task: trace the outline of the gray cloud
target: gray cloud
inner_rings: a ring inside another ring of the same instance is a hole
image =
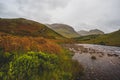
[[[8,1],[8,3],[7,3],[4,1],[0,1],[0,17],[9,18],[13,18],[21,16],[20,15],[20,13],[18,11],[16,6],[12,4],[12,1]],[[9,3],[10,3],[10,4],[9,5]]]
[[[55,22],[60,23],[58,22],[63,23],[71,25],[76,29],[74,30],[82,30],[80,29],[88,30],[96,28],[100,29],[106,32],[109,32],[114,31],[118,29],[120,29],[120,15],[119,17],[120,11],[120,0],[2,0],[0,2],[0,17],[6,17],[10,18],[15,17],[22,17],[35,20],[40,22],[47,23],[57,23]]]
[[[66,5],[68,2],[68,0],[23,0],[25,1],[21,0],[16,0],[17,3],[21,5],[20,6],[30,5],[28,6],[30,7],[34,7],[41,8],[39,7],[45,8],[46,7],[50,9],[51,7],[53,9],[58,7],[62,7],[66,6]]]
[[[3,13],[4,12],[4,8],[2,3],[0,3],[0,13]]]
[[[35,20],[38,21],[46,23],[51,22],[52,18],[50,17],[53,15],[49,14],[52,10],[53,11],[57,9],[55,8],[61,8],[67,5],[67,4],[69,0],[64,1],[60,0],[7,0],[5,1],[0,1],[3,6],[2,7],[2,11],[0,12],[0,16],[3,17],[22,17]],[[4,13],[3,8],[7,8],[6,9]],[[1,14],[2,13],[4,14]]]
[[[76,30],[84,29],[88,30],[90,29],[97,28],[102,30],[106,32],[109,32],[115,30],[120,29],[120,18],[119,13],[120,15],[120,8],[119,10],[120,6],[120,1],[118,0],[72,0],[71,2],[63,11],[64,11],[66,12],[59,11],[63,13],[61,13],[57,15],[55,16],[57,16],[61,14],[63,16],[59,16],[61,17],[55,19],[54,21],[58,21],[57,20],[61,22],[67,23],[73,25]],[[83,24],[85,25],[82,25]]]
[[[52,20],[51,16],[53,16],[48,13],[54,10],[56,10],[56,8],[63,7],[67,5],[68,1],[66,0],[67,1],[63,0],[65,1],[61,0],[23,0],[25,1],[21,0],[16,0],[16,3],[20,6],[18,7],[20,11],[21,10],[23,13],[23,14],[27,16],[28,15],[29,15],[28,19],[30,17],[31,18],[39,21],[46,22],[51,22],[51,18]],[[25,13],[27,14],[24,14]]]

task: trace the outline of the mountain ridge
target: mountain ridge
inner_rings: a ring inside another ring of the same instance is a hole
[[[104,32],[98,29],[93,29],[88,31],[82,30],[78,31],[78,35],[79,34],[82,36],[93,35],[104,34]]]
[[[84,36],[76,38],[75,39],[77,42],[82,43],[95,44],[107,45],[114,46],[119,46],[120,48],[120,30],[119,30],[109,33],[101,35],[92,35]]]
[[[53,30],[49,28],[45,25],[41,23],[31,20],[30,20],[23,18],[18,18],[10,19],[0,18],[0,32],[2,32],[14,35],[24,36],[28,36],[39,37],[37,36],[48,38],[55,38],[53,39],[60,38],[64,38],[64,37]]]
[[[80,36],[72,27],[66,24],[55,23],[53,24],[47,24],[47,26],[57,32],[65,37],[69,38],[78,37]]]

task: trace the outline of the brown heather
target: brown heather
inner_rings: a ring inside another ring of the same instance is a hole
[[[4,36],[0,36],[0,48],[1,48],[5,51],[3,52],[17,51],[21,50],[22,51],[41,51],[51,53],[56,53],[56,54],[60,53],[61,49],[61,47],[52,41],[44,38],[42,37],[25,37],[27,36],[23,37],[21,37],[15,36],[8,35]]]

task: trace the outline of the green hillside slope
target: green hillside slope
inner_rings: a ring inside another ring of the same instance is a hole
[[[71,26],[64,24],[52,24],[47,26],[49,27],[58,33],[64,36],[65,37],[70,38],[79,37],[80,36]]]
[[[53,39],[63,38],[63,36],[62,36],[49,28],[45,26],[45,25],[34,21],[21,18],[17,18],[15,19],[0,19],[0,32],[3,32],[8,33],[13,35],[26,36],[32,36],[39,37],[37,36],[48,38],[55,38]]]
[[[83,43],[89,43],[96,44],[109,45],[116,46],[120,46],[120,30],[107,34],[101,35],[93,35],[87,36],[76,38],[77,41]]]

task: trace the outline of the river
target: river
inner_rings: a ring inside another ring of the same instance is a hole
[[[82,80],[120,80],[120,47],[106,46],[101,45],[87,44],[65,44],[67,45],[63,45],[74,53],[73,59],[79,61],[83,66],[85,68],[84,75],[81,79]],[[95,56],[94,57],[94,58],[91,57]]]

